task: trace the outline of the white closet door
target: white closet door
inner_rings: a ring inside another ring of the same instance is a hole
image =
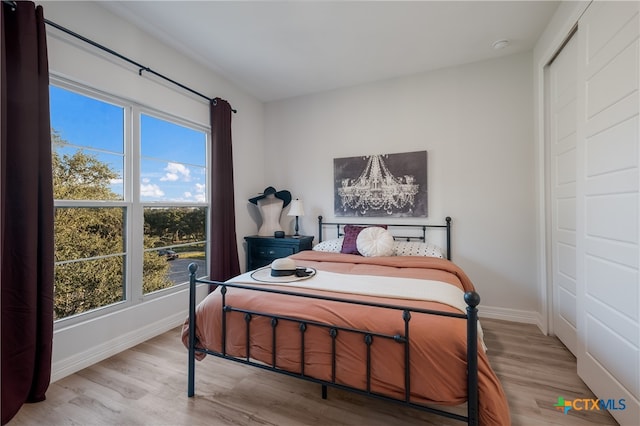
[[[640,207],[639,192],[639,108],[640,53],[639,44],[640,25],[639,10],[640,2],[603,2],[593,1],[579,21],[578,87],[577,210],[577,244],[578,374],[600,399],[624,399],[625,409],[610,409],[617,421],[624,425],[640,425],[640,328],[639,324],[640,296],[639,274],[640,252],[639,247]]]
[[[576,105],[577,83],[577,37],[572,37],[567,43],[549,67],[550,165],[551,222],[553,310],[553,332],[575,355],[577,346],[576,319],[576,133],[577,111]]]

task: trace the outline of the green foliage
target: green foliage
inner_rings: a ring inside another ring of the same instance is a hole
[[[110,169],[108,165],[98,160],[95,156],[86,154],[81,150],[76,151],[73,155],[59,154],[56,150],[63,147],[68,143],[59,136],[58,131],[52,130],[52,139],[54,148],[52,153],[54,198],[61,200],[117,200],[121,197],[110,190],[109,184],[111,180],[119,177],[117,173]]]
[[[145,245],[146,248],[165,246],[181,242],[190,242],[201,241],[205,239],[206,208],[146,208],[144,214],[145,230],[145,234],[159,237],[154,246],[149,246]]]
[[[55,213],[55,261],[73,260],[124,252],[124,208],[117,207],[95,208],[75,208],[57,207]]]
[[[106,258],[62,264],[56,266],[55,273],[55,285],[54,308],[55,318],[59,319],[118,302],[124,300],[124,279],[123,256],[116,256]]]
[[[169,287],[174,284],[166,278],[166,274],[168,267],[168,263],[165,258],[160,256],[154,251],[144,252],[143,263],[143,269],[144,273],[143,278],[143,293],[146,294]]]

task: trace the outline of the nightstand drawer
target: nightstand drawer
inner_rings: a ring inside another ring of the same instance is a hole
[[[295,253],[294,247],[280,247],[270,246],[272,247],[264,246],[251,246],[251,256],[255,258],[274,259],[288,256]]]
[[[247,243],[247,271],[256,269],[267,265],[271,263],[276,259],[289,256],[303,250],[308,250],[312,249],[313,236],[303,236],[297,237],[287,236],[283,238],[256,236],[248,236],[244,238]]]

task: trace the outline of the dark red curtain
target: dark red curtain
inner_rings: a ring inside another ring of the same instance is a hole
[[[240,274],[236,235],[234,199],[233,164],[231,126],[232,109],[228,102],[217,97],[211,103],[211,131],[212,135],[211,164],[211,201],[210,205],[211,227],[210,231],[211,255],[209,270],[210,279],[218,281],[225,281]]]
[[[1,398],[2,424],[9,422],[24,403],[44,400],[50,381],[53,331],[53,272],[54,258],[52,169],[48,85],[49,81],[45,26],[42,7],[30,2],[19,2],[13,7],[3,3],[1,11],[1,136],[0,190],[1,222]]]

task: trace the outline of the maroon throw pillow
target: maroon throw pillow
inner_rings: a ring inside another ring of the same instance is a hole
[[[341,253],[361,255],[357,248],[357,243],[356,245],[357,238],[360,232],[368,226],[345,225],[343,229],[344,233],[343,245],[342,246]],[[387,225],[371,225],[381,227],[387,229]]]
[[[344,236],[342,248],[340,253],[353,254],[360,254],[357,249],[356,243],[358,234],[366,227],[361,226],[349,225],[345,225],[344,229]]]

